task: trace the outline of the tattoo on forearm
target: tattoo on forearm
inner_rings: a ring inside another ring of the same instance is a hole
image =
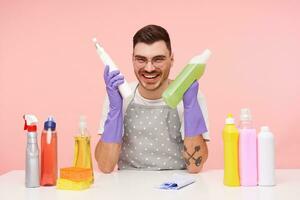
[[[200,166],[202,161],[202,156],[200,156],[197,158],[194,157],[195,153],[200,151],[200,144],[199,146],[195,146],[194,151],[192,154],[188,153],[187,148],[184,144],[184,152],[190,157],[186,158],[183,159],[185,159],[185,163],[188,165],[192,164],[190,162],[191,159],[195,160],[194,161],[196,166]]]

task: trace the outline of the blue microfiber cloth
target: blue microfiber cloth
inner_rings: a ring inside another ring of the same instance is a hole
[[[158,186],[159,189],[176,190],[180,189],[195,182],[195,179],[187,175],[184,175],[174,174],[170,179]]]

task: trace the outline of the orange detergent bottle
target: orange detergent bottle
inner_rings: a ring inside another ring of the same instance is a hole
[[[56,124],[53,117],[48,117],[47,121],[44,124],[44,129],[42,133],[41,140],[41,179],[40,184],[43,186],[52,186],[56,185],[57,175],[57,141]]]

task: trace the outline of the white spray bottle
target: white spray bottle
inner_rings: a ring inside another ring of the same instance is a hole
[[[38,136],[37,129],[37,122],[38,122],[37,118],[33,115],[26,114],[23,117],[25,121],[24,130],[27,130],[27,141],[26,156],[26,160],[25,181],[25,186],[29,188],[35,187],[39,187],[40,185],[40,179],[39,158],[39,150],[37,140],[37,134]]]
[[[263,186],[271,186],[275,185],[275,148],[274,137],[267,126],[262,126],[261,129],[260,133],[258,135],[258,185]]]
[[[115,70],[119,70],[116,65],[110,57],[106,52],[102,46],[98,43],[96,38],[93,38],[93,41],[95,45],[96,49],[97,52],[100,58],[104,64],[109,66],[110,72]],[[121,94],[123,98],[124,99],[129,98],[133,93],[129,85],[125,79],[123,84],[122,84],[118,87]]]

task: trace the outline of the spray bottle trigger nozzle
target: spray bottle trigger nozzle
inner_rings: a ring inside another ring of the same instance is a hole
[[[23,115],[23,118],[25,122],[24,126],[24,130],[27,130],[28,132],[32,132],[36,131],[37,128],[36,127],[37,122],[38,122],[37,118],[33,115],[25,114],[27,115]]]
[[[25,122],[24,125],[24,130],[27,130],[28,128],[27,121],[25,117],[25,115],[23,115],[23,118]]]
[[[28,127],[26,121],[25,119],[24,130],[27,130]]]

